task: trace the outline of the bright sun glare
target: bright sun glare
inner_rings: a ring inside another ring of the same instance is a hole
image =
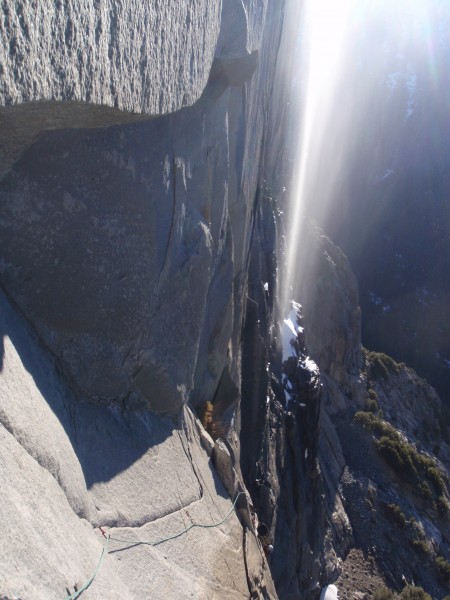
[[[297,151],[298,160],[297,177],[294,178],[289,219],[291,226],[288,236],[289,241],[287,251],[286,282],[283,288],[282,309],[286,312],[291,294],[293,279],[297,277],[299,272],[299,250],[303,215],[306,202],[310,201],[316,179],[321,176],[319,171],[321,150],[325,140],[330,108],[335,99],[335,88],[339,75],[349,30],[349,19],[356,0],[308,0],[304,11],[302,32],[303,40],[301,52],[306,56],[307,73],[304,88],[302,115],[300,129],[300,145]]]
[[[437,8],[431,0],[306,0],[302,16],[298,72],[300,85],[298,146],[296,150],[296,164],[289,200],[285,279],[280,296],[280,307],[283,314],[289,312],[289,301],[298,287],[307,261],[305,254],[309,251],[301,241],[305,212],[322,224],[347,203],[346,174],[349,159],[359,146],[367,121],[377,114],[376,87],[384,77],[390,77],[394,87],[402,69],[408,71],[409,65],[401,67],[401,62],[414,51],[422,62],[427,61],[429,75],[438,89],[439,74],[435,62],[437,35],[430,28],[430,7]],[[408,119],[414,110],[413,89],[416,81],[415,75],[410,75],[404,89],[410,100],[404,120]]]

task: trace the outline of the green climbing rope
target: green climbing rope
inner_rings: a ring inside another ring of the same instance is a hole
[[[218,523],[210,524],[193,523],[188,527],[175,534],[171,535],[171,536],[152,541],[138,540],[127,540],[110,536],[109,535],[109,539],[119,542],[129,544],[132,546],[141,545],[146,545],[155,546],[160,544],[180,537],[185,534],[189,531],[194,528],[214,528],[219,526],[223,524],[230,516],[234,512],[237,501],[240,496],[246,492],[239,492],[234,500],[233,505],[229,513]]]
[[[66,597],[65,600],[74,600],[80,596],[82,592],[83,592],[89,587],[96,577],[102,565],[103,560],[107,552],[107,548],[109,543],[109,536],[105,542],[99,561],[95,570],[93,574],[89,580],[78,590]]]
[[[155,546],[160,544],[180,537],[195,527],[200,528],[216,528],[223,524],[235,510],[236,504],[239,497],[246,492],[239,492],[236,497],[229,513],[219,522],[211,524],[193,523],[188,527],[177,533],[167,537],[152,541],[138,540],[128,540],[117,538],[107,535],[105,543],[97,566],[92,576],[81,588],[65,598],[64,600],[74,600],[80,596],[91,584],[98,574],[102,565],[108,546],[110,540],[116,541],[122,543],[129,544],[130,546],[145,545]]]

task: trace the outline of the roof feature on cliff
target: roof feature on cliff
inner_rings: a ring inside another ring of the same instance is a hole
[[[219,34],[221,1],[217,0],[197,0],[188,3],[171,0],[159,3],[136,0],[83,0],[48,3],[27,1],[19,3],[8,0],[0,8],[0,104],[13,104],[43,100],[75,100],[116,107],[122,110],[152,114],[168,113],[195,102],[200,96],[207,82]]]

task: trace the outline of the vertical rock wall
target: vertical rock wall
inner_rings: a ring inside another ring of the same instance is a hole
[[[264,158],[276,129],[270,115],[285,3],[228,0],[223,2],[159,3],[108,2],[56,3],[46,14],[36,2],[2,3],[2,77],[0,124],[0,283],[17,314],[2,297],[3,368],[0,389],[5,399],[0,417],[4,461],[0,465],[8,486],[2,490],[3,518],[10,523],[2,550],[9,569],[21,574],[16,580],[0,572],[2,588],[10,595],[59,597],[80,587],[94,567],[102,547],[92,526],[103,525],[125,539],[157,539],[179,530],[187,522],[220,521],[233,507],[200,441],[206,439],[186,404],[218,403],[229,424],[240,397],[242,320],[247,302],[251,246],[267,216],[257,222],[257,198],[266,176]],[[276,597],[261,548],[247,523],[243,545],[242,526],[234,515],[220,533],[199,531],[164,548],[138,547],[106,559],[104,571],[85,597],[180,598],[184,593],[200,598]],[[55,523],[34,499],[44,485],[61,520]],[[265,251],[274,257],[276,237],[269,226]],[[15,493],[22,496],[23,511],[12,521]],[[20,462],[25,470],[18,479],[14,472]],[[146,112],[135,117],[118,109]],[[24,547],[37,559],[27,562]],[[49,569],[47,551],[55,558]],[[274,107],[283,113],[283,101]]]
[[[105,128],[61,130],[50,119],[53,105],[43,104],[40,125],[44,129],[34,141],[23,144],[21,157],[3,177],[0,187],[2,212],[1,281],[10,296],[35,327],[48,348],[57,356],[67,377],[84,397],[102,403],[116,402],[127,407],[151,409],[161,413],[174,413],[192,396],[194,404],[213,398],[220,381],[232,380],[230,404],[237,400],[239,343],[243,293],[246,283],[246,262],[253,223],[253,200],[261,173],[260,162],[274,70],[282,20],[282,5],[268,10],[266,3],[227,2],[222,5],[220,39],[233,42],[233,51],[218,43],[214,67],[201,97],[192,107],[143,123]],[[178,57],[201,50],[202,82],[213,59],[210,49],[219,17],[214,4],[193,3],[191,21],[181,12],[171,13],[172,27],[183,29],[183,42],[176,51]],[[164,86],[181,85],[185,91],[190,87],[176,75],[181,68],[169,69],[171,82],[150,85],[153,94],[157,88],[172,109],[181,105],[170,100]],[[77,105],[68,104],[59,125],[82,126],[83,112],[72,112]],[[111,13],[121,27],[129,26],[121,2]],[[165,41],[167,16],[154,8]],[[177,36],[160,48],[160,53],[175,52]],[[83,94],[56,93],[50,97],[79,100]],[[87,18],[88,12],[71,13],[68,6],[65,19]],[[233,26],[237,17],[243,29],[238,36]],[[101,114],[100,124],[106,125],[112,113]],[[18,26],[9,9],[8,27]],[[190,37],[191,27],[202,40],[201,44]],[[49,95],[37,89],[35,99],[45,99]],[[134,89],[132,68],[126,86]],[[25,5],[21,22],[26,23],[29,16]],[[118,90],[114,102],[124,108]],[[89,96],[90,102],[103,101],[102,97]],[[31,99],[21,94],[15,100]],[[4,103],[12,99],[4,92]],[[136,55],[130,49],[129,62]],[[9,75],[16,81],[11,65]]]

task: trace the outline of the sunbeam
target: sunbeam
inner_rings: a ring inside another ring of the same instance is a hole
[[[345,216],[351,194],[350,187],[364,189],[362,182],[370,180],[382,182],[394,172],[399,159],[398,148],[398,132],[402,129],[410,137],[414,135],[410,119],[414,115],[424,87],[431,90],[433,102],[440,105],[447,101],[443,90],[444,66],[442,62],[442,45],[447,43],[444,29],[449,19],[449,10],[442,3],[425,0],[400,0],[394,4],[386,0],[344,0],[338,3],[333,0],[306,0],[303,14],[299,50],[299,72],[303,74],[296,106],[298,111],[298,144],[289,203],[285,277],[280,300],[281,313],[286,313],[295,287],[301,285],[302,269],[308,249],[302,245],[302,229],[305,215],[313,219],[332,236]],[[417,149],[411,145],[405,148],[402,158],[417,154]],[[384,210],[382,196],[373,217],[378,220]],[[365,232],[357,231],[354,236],[361,239]],[[378,127],[378,135],[373,139],[374,124]],[[430,137],[437,135],[430,130]]]
[[[343,151],[336,148],[334,164],[327,167],[328,171],[324,180],[324,157],[323,152],[325,145],[334,136],[328,136],[329,122],[332,107],[336,100],[336,88],[347,45],[349,30],[353,23],[350,19],[356,0],[348,0],[338,3],[331,0],[310,1],[306,5],[303,22],[301,52],[304,57],[307,74],[302,95],[299,139],[301,140],[297,152],[297,175],[294,179],[290,202],[286,276],[281,302],[282,312],[286,311],[291,294],[293,281],[298,279],[301,269],[299,262],[299,254],[301,243],[301,231],[306,204],[312,202],[324,205],[332,187],[336,182],[336,176],[340,169],[340,157]]]
[[[362,311],[362,344],[382,350],[426,373],[425,363],[430,374],[437,373],[436,385],[448,390],[448,344],[442,323],[447,320],[445,312],[435,307],[446,305],[447,289],[449,222],[448,185],[450,169],[450,77],[448,68],[450,52],[450,3],[440,0],[344,0],[305,0],[298,49],[298,65],[292,104],[297,112],[296,133],[289,133],[298,142],[292,151],[294,167],[287,205],[286,260],[278,296],[280,315],[287,316],[291,300],[317,307],[319,289],[307,283],[316,281],[318,259],[310,241],[311,225],[316,225],[343,250],[358,281],[359,301]],[[424,313],[420,289],[436,297],[433,315]],[[378,315],[373,299],[383,298],[383,311]]]

